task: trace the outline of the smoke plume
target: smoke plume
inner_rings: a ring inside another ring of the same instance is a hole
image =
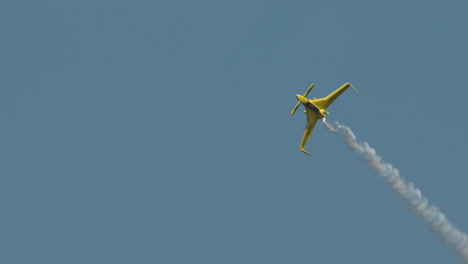
[[[335,134],[338,133],[338,130],[334,128],[329,124],[326,121],[325,117],[321,119],[322,121],[322,122],[327,129],[331,132]]]
[[[443,241],[454,249],[456,253],[462,257],[465,263],[468,263],[468,238],[466,234],[461,231],[449,221],[445,215],[435,206],[430,204],[427,198],[422,195],[421,191],[410,182],[405,181],[400,175],[399,171],[390,163],[383,161],[381,157],[377,155],[376,150],[367,143],[357,142],[356,137],[352,130],[348,127],[336,122],[337,129],[334,128],[324,120],[322,121],[331,132],[338,130],[344,133],[346,143],[350,149],[356,152],[363,158],[370,168],[377,172],[378,175],[387,183],[388,187],[392,189],[410,205],[412,209],[418,213],[424,221],[430,225],[433,231],[440,235]]]

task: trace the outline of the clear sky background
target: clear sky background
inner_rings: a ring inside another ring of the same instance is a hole
[[[342,135],[331,134],[319,122],[306,148],[315,155],[310,157],[297,150],[306,121],[301,111],[290,117],[296,93],[303,93],[311,83],[317,84],[309,97],[323,97],[346,82],[354,84],[361,92],[347,91],[329,109],[329,121],[337,120],[351,127],[361,141],[369,142],[383,158],[399,169],[403,177],[412,182],[463,231],[468,233],[468,140],[467,101],[468,22],[466,1],[369,1],[207,1],[134,0],[30,1],[3,0],[0,4],[0,125],[0,263],[29,263],[159,263],[163,264],[306,263],[434,263],[463,263],[414,212],[373,173],[356,154],[347,149]]]

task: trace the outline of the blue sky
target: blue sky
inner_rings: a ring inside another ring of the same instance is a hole
[[[317,84],[310,97],[323,97],[347,81],[355,85],[361,92],[346,91],[329,109],[329,121],[337,120],[351,127],[360,140],[369,142],[383,158],[397,167],[403,177],[412,182],[464,232],[468,232],[467,193],[468,122],[465,115],[468,35],[465,1],[261,1],[6,1],[0,3],[0,30],[2,37],[0,56],[0,120],[1,124],[0,165],[0,263],[11,263],[343,263],[461,263],[461,259],[432,232],[426,224],[371,171],[357,155],[346,148],[342,135],[333,135],[318,123],[306,149],[315,155],[309,158],[297,149],[306,122],[302,113],[290,116],[296,93],[303,93],[311,83]]]

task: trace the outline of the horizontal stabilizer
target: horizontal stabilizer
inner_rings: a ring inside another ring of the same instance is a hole
[[[299,106],[300,106],[301,102],[299,100],[298,102],[293,109],[290,114],[293,115],[294,115],[294,114]],[[314,84],[312,84],[307,90],[304,94],[303,96],[306,97],[307,97],[307,96],[314,86]]]

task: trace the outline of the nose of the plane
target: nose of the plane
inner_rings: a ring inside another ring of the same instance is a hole
[[[306,104],[308,102],[307,98],[306,98],[303,96],[299,94],[296,94],[296,97],[301,103]]]

